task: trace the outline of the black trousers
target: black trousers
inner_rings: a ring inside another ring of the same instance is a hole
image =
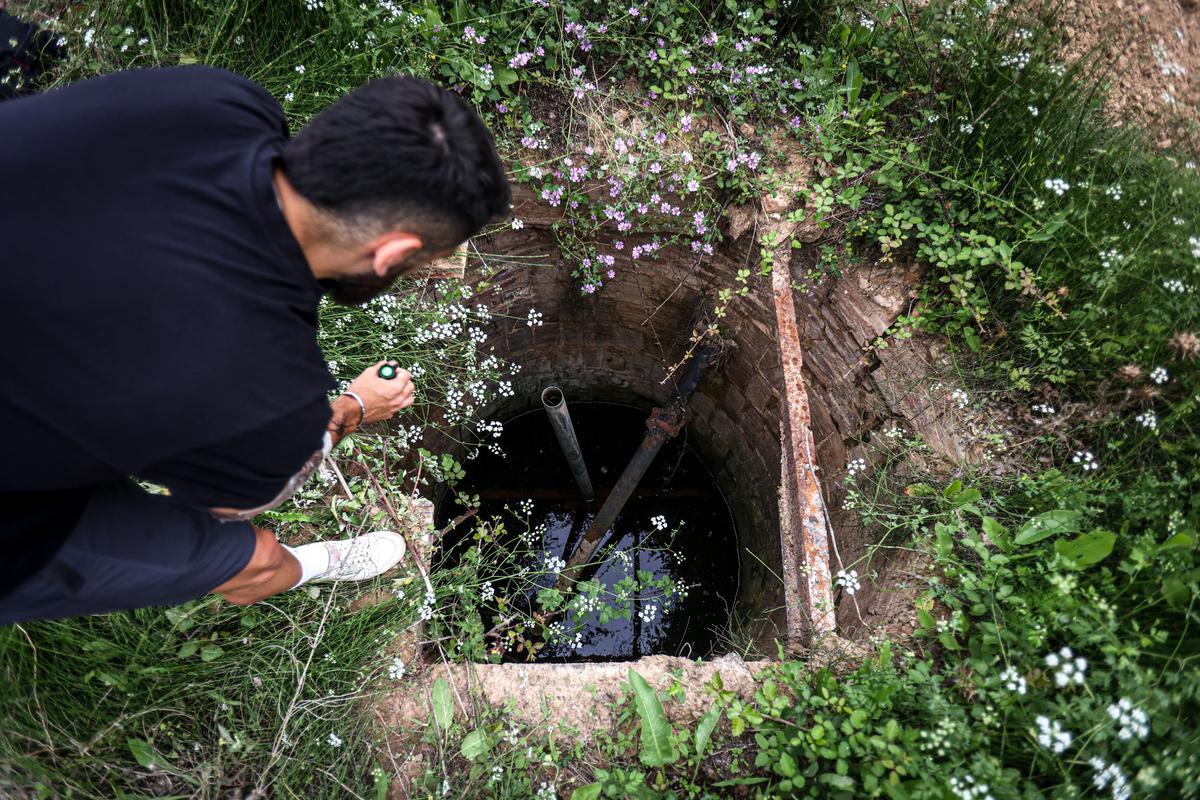
[[[43,568],[0,599],[0,624],[39,619],[60,618],[150,606],[171,606],[202,596],[243,570],[255,550],[255,534],[249,522],[220,522],[203,510],[181,504],[169,497],[148,494],[132,481],[119,481],[96,488],[63,546]]]

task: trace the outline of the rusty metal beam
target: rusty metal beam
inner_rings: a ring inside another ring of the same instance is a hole
[[[766,226],[776,244],[772,269],[772,290],[785,392],[785,410],[781,435],[783,447],[780,533],[784,559],[784,579],[787,587],[804,585],[799,597],[790,591],[786,593],[789,639],[807,629],[808,638],[833,633],[836,628],[830,567],[829,540],[824,501],[815,469],[815,447],[812,434],[810,406],[802,373],[803,359],[789,268],[790,240],[795,224],[777,221]],[[797,564],[787,556],[797,549],[789,539],[798,540],[802,563]],[[799,583],[797,572],[803,572],[803,583]]]

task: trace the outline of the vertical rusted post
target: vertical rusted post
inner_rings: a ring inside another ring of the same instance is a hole
[[[818,636],[834,632],[836,626],[829,561],[829,542],[824,502],[819,481],[815,472],[815,447],[811,429],[810,406],[802,374],[803,361],[788,263],[792,224],[778,223],[767,225],[768,235],[774,235],[776,247],[772,269],[772,290],[785,392],[785,412],[782,432],[785,470],[782,479],[787,482],[780,510],[788,509],[790,519],[781,519],[785,575],[796,567],[788,563],[789,544],[786,537],[798,536],[803,559],[804,593],[804,609],[794,608],[796,601],[788,594],[789,634],[794,630],[793,619],[801,610],[811,623],[810,633]],[[794,575],[788,582],[788,587],[797,586]]]

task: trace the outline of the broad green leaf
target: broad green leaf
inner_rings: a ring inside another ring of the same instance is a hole
[[[1042,513],[1027,521],[1020,529],[1015,538],[1015,545],[1025,545],[1035,543],[1051,536],[1055,536],[1078,532],[1082,515],[1079,511],[1060,509]]]
[[[640,759],[646,766],[658,767],[675,762],[679,757],[673,734],[660,701],[652,687],[632,667],[628,672],[629,680],[635,691],[635,705],[641,721],[641,744]]]
[[[1003,548],[1007,546],[1008,533],[1005,527],[992,517],[985,515],[982,519],[982,528],[984,533],[992,543],[999,547]]]
[[[220,646],[213,644],[204,645],[200,650],[200,657],[203,662],[210,662],[218,658],[223,654],[223,650]]]
[[[1104,559],[1112,552],[1116,537],[1114,533],[1106,530],[1098,529],[1084,534],[1074,539],[1068,540],[1060,540],[1055,543],[1055,549],[1057,553],[1074,567],[1085,567],[1096,563]]]
[[[1187,585],[1183,581],[1178,578],[1168,578],[1163,581],[1161,592],[1164,598],[1170,604],[1176,607],[1184,607],[1189,601],[1191,593]]]
[[[1180,532],[1170,537],[1160,545],[1160,549],[1181,548],[1189,548],[1194,546],[1195,540],[1193,536],[1187,532]]]
[[[179,649],[177,656],[178,658],[183,659],[189,658],[197,652],[199,647],[197,642],[190,641],[184,643]]]
[[[518,79],[518,73],[513,69],[506,67],[499,67],[495,71],[493,84],[497,86],[507,86],[515,83]]]
[[[575,789],[571,796],[571,800],[598,800],[601,796],[602,788],[602,784],[598,783],[594,783]]]
[[[474,760],[489,751],[491,745],[485,732],[481,728],[477,728],[469,733],[463,740],[460,747],[460,751],[463,756],[469,760]]]
[[[706,713],[700,718],[695,735],[695,749],[697,759],[701,759],[721,714],[721,709],[715,702]]]
[[[449,687],[444,678],[438,678],[434,683],[432,689],[432,707],[436,723],[443,731],[448,729],[453,719],[453,703]]]
[[[141,767],[149,769],[158,767],[158,761],[155,756],[153,748],[146,740],[130,738],[126,740],[129,749],[135,760]]]

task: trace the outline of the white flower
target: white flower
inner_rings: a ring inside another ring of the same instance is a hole
[[[1168,372],[1165,367],[1159,366],[1152,370],[1149,377],[1155,383],[1160,385],[1166,383],[1169,378]]]
[[[545,553],[543,559],[543,564],[545,571],[549,574],[556,574],[560,572],[565,568],[566,564],[565,560],[550,553]]]
[[[969,402],[969,396],[963,389],[957,388],[950,393],[950,399],[961,409],[965,409]]]
[[[1149,734],[1148,716],[1145,711],[1138,707],[1134,706],[1128,698],[1120,698],[1118,702],[1107,707],[1107,712],[1111,718],[1119,724],[1118,738],[1124,741],[1134,738],[1141,740],[1145,739]]]
[[[406,666],[404,661],[398,657],[394,657],[389,667],[388,671],[389,677],[393,680],[399,680],[406,674]]]
[[[1059,178],[1053,178],[1044,180],[1044,187],[1052,191],[1058,196],[1062,196],[1070,189],[1070,185],[1065,181]]]
[[[651,622],[657,617],[658,611],[658,606],[653,603],[649,603],[642,606],[641,610],[639,612],[639,616],[642,622],[647,624]]]
[[[1121,769],[1115,764],[1107,764],[1102,758],[1092,757],[1088,762],[1096,772],[1093,782],[1097,789],[1103,790],[1111,784],[1111,795],[1114,800],[1130,800],[1132,794],[1127,778]]]
[[[534,327],[538,327],[543,325],[543,319],[544,315],[540,312],[531,308],[527,315],[526,322],[527,327],[533,328]]]
[[[1169,291],[1175,293],[1184,293],[1189,291],[1189,286],[1181,280],[1177,278],[1172,278],[1163,281],[1162,286]]]
[[[951,777],[950,782],[950,789],[959,800],[994,800],[986,783],[977,783],[974,777],[966,774],[963,778]]]
[[[1008,666],[1001,675],[1000,678],[1005,684],[1005,688],[1019,695],[1025,695],[1027,692],[1027,684],[1026,679],[1012,666]]]
[[[1191,236],[1188,241],[1193,257],[1200,259],[1200,236]],[[1194,165],[1190,168],[1194,169]]]
[[[861,472],[865,471],[867,465],[864,459],[859,458],[850,461],[846,467],[848,476],[853,477]]]
[[[835,583],[843,588],[848,595],[854,595],[861,587],[859,576],[857,570],[839,570],[836,576]]]
[[[1051,750],[1055,753],[1062,753],[1070,746],[1073,740],[1073,736],[1069,731],[1065,730],[1057,720],[1051,720],[1043,715],[1038,715],[1035,720],[1038,730],[1036,734],[1036,739],[1039,744]]]
[[[663,530],[667,529],[668,525],[666,518],[662,515],[656,515],[651,518],[650,523],[658,530]]]
[[[1039,115],[1039,111],[1038,107],[1032,105],[1028,105],[1027,109],[1031,116],[1036,117]]]
[[[301,65],[296,65],[294,69],[296,73],[303,74],[307,71],[304,65],[300,64]]]
[[[1056,653],[1051,653],[1045,656],[1045,663],[1049,666],[1057,669],[1055,676],[1055,682],[1058,687],[1066,687],[1072,684],[1077,684],[1081,685],[1085,682],[1088,663],[1086,658],[1075,656],[1070,648],[1065,646]]]
[[[523,220],[514,217],[511,221],[510,224],[511,229],[515,230],[519,230],[523,228],[524,224]]]
[[[329,745],[334,748],[340,748],[343,744],[343,740],[338,736],[334,733],[330,733],[327,739]]]
[[[284,95],[285,102],[290,102],[294,101],[294,93],[289,92]]]
[[[480,598],[485,602],[489,602],[495,598],[495,589],[491,581],[485,581],[480,588]]]
[[[503,766],[499,764],[494,764],[491,770],[490,782],[497,783],[503,778],[504,770]]]
[[[1089,451],[1077,451],[1072,458],[1072,462],[1081,466],[1084,471],[1092,471],[1098,469],[1098,464],[1095,460],[1093,454]]]
[[[1052,415],[1056,413],[1056,409],[1051,405],[1043,403],[1037,403],[1032,405],[1031,406],[1031,411],[1046,415]]]
[[[557,800],[557,789],[555,784],[542,781],[535,795],[536,800]]]
[[[1139,414],[1135,417],[1135,420],[1145,427],[1151,430],[1155,430],[1157,427],[1157,419],[1156,415],[1152,410],[1148,410]]]

